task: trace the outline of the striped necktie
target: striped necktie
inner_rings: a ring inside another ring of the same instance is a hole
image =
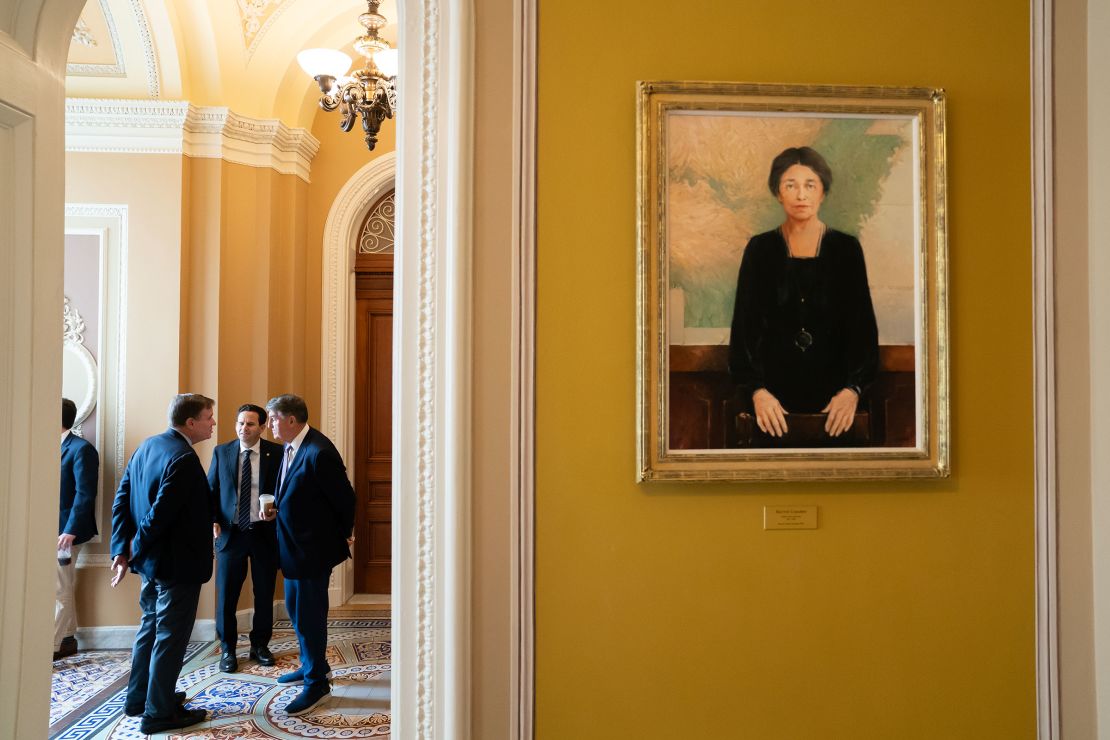
[[[252,470],[251,464],[250,450],[243,451],[240,481],[237,523],[240,530],[245,531],[250,528],[251,522],[250,518],[251,508]]]
[[[279,492],[283,492],[286,475],[289,466],[291,462],[291,456],[293,451],[293,447],[291,443],[287,443],[284,448],[283,457],[279,478]]]

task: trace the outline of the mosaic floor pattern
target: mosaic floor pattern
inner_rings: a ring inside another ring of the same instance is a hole
[[[206,708],[209,720],[181,731],[151,737],[179,740],[258,740],[272,738],[386,738],[390,736],[389,690],[391,663],[390,620],[386,618],[330,618],[327,657],[332,669],[332,695],[307,714],[290,718],[283,710],[302,688],[277,684],[275,678],[299,666],[297,639],[288,621],[277,621],[270,645],[278,664],[267,668],[247,659],[248,636],[239,635],[239,672],[229,674],[218,671],[219,643],[192,643],[177,688],[186,692],[188,708]],[[127,740],[147,737],[139,731],[140,718],[128,718],[122,713],[129,662],[129,651],[92,651],[55,663],[50,738],[60,740]]]

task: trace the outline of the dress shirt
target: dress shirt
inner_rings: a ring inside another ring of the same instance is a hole
[[[250,450],[251,470],[250,522],[258,522],[263,520],[260,514],[259,494],[260,482],[260,469],[261,465],[260,456],[260,441],[256,441],[253,447],[247,448],[240,441],[240,445],[236,473],[237,486],[241,479],[243,456],[244,451]]]
[[[66,430],[62,432],[60,444],[64,444],[65,441],[67,437],[71,434],[71,430]]]
[[[289,468],[295,459],[297,451],[299,450],[310,427],[306,424],[297,435],[292,442],[287,444],[292,450],[291,456],[283,446],[283,462],[280,471],[280,476],[279,485],[283,485],[285,476]]]

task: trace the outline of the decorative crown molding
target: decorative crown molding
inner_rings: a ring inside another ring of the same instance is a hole
[[[308,182],[311,163],[319,149],[319,141],[305,129],[289,127],[279,120],[250,118],[236,113],[225,107],[197,107],[186,101],[127,100],[68,98],[66,102],[66,150],[79,152],[162,154],[180,154],[201,158],[214,158],[254,167],[269,167],[282,174],[294,174]]]

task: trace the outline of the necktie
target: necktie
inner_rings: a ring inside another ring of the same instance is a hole
[[[283,491],[286,473],[290,463],[293,450],[292,443],[287,443],[284,448],[282,464],[280,472],[279,487],[279,491]]]
[[[240,530],[245,531],[250,527],[251,494],[252,472],[250,454],[250,450],[244,450],[240,477],[238,511],[237,523]]]

